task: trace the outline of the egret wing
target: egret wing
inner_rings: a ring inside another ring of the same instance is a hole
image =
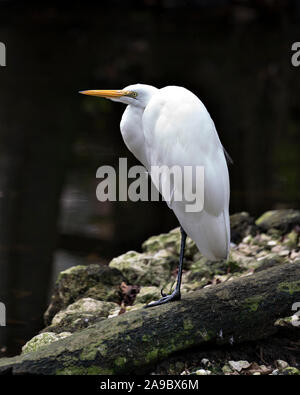
[[[228,207],[229,203],[229,179],[227,165],[223,149],[213,122],[205,107],[199,99],[188,90],[178,87],[167,87],[158,91],[149,102],[144,112],[142,122],[145,141],[147,158],[149,165],[164,168],[161,173],[161,184],[154,180],[155,184],[178,218],[181,224],[187,233],[196,243],[201,252],[209,258],[214,259],[225,258],[228,253],[230,241],[230,233]],[[187,212],[186,207],[189,202],[185,200],[185,195],[182,201],[178,201],[174,198],[182,193],[182,184],[173,177],[170,182],[171,188],[169,195],[163,188],[170,179],[169,173],[171,168],[176,166],[182,169],[182,174],[185,168],[191,166],[194,170],[191,178],[192,190],[195,191],[197,186],[197,176],[196,167],[204,168],[204,201],[203,210],[196,212]],[[152,170],[148,169],[151,175]]]

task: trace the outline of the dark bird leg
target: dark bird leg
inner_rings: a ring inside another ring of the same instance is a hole
[[[182,275],[182,269],[183,265],[184,253],[186,241],[186,237],[187,237],[186,233],[182,227],[180,227],[181,233],[181,244],[179,262],[177,281],[175,290],[170,295],[166,295],[161,289],[161,293],[163,297],[157,301],[156,301],[144,306],[145,308],[152,307],[181,299],[181,295],[180,290]]]

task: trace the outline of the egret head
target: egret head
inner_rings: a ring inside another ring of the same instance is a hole
[[[116,102],[120,102],[129,105],[140,107],[145,107],[149,101],[152,95],[152,94],[158,89],[149,85],[139,84],[130,85],[121,90],[88,90],[79,92],[79,93],[87,95],[105,98]]]

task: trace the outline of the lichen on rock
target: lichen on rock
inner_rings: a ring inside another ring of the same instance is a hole
[[[116,269],[102,265],[92,264],[85,266],[81,265],[72,267],[60,273],[55,286],[54,292],[52,296],[50,304],[44,316],[44,320],[47,325],[51,324],[52,319],[56,313],[65,308],[70,304],[82,298],[89,297],[94,299],[118,303],[121,301],[119,290],[119,286],[123,281],[127,282],[128,281],[121,272]]]
[[[59,334],[58,334],[51,332],[45,332],[35,336],[22,347],[22,354],[27,354],[27,353],[36,351],[45,346],[48,345],[53,342],[64,338],[69,336],[72,334],[69,332],[63,332]]]
[[[108,317],[114,309],[119,308],[118,304],[112,302],[108,302],[96,300],[91,298],[82,298],[70,305],[66,308],[57,313],[53,318],[50,326],[44,330],[58,333],[68,331],[73,332],[87,327]]]
[[[261,216],[255,222],[258,227],[264,231],[269,231],[273,229],[281,231],[282,233],[286,233],[292,230],[295,226],[300,225],[300,211],[291,209],[282,209],[280,210],[271,210],[266,212]]]
[[[112,260],[109,265],[110,268],[118,269],[128,280],[132,284],[137,284],[141,286],[158,286],[163,285],[168,282],[172,274],[172,270],[175,269],[178,263],[178,258],[174,253],[169,251],[166,249],[162,249],[152,253],[148,252],[144,253],[139,253],[134,251],[130,251]]]

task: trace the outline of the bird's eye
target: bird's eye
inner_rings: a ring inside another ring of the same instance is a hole
[[[131,91],[126,95],[132,98],[136,98],[138,94],[136,93],[138,92],[133,91]]]

